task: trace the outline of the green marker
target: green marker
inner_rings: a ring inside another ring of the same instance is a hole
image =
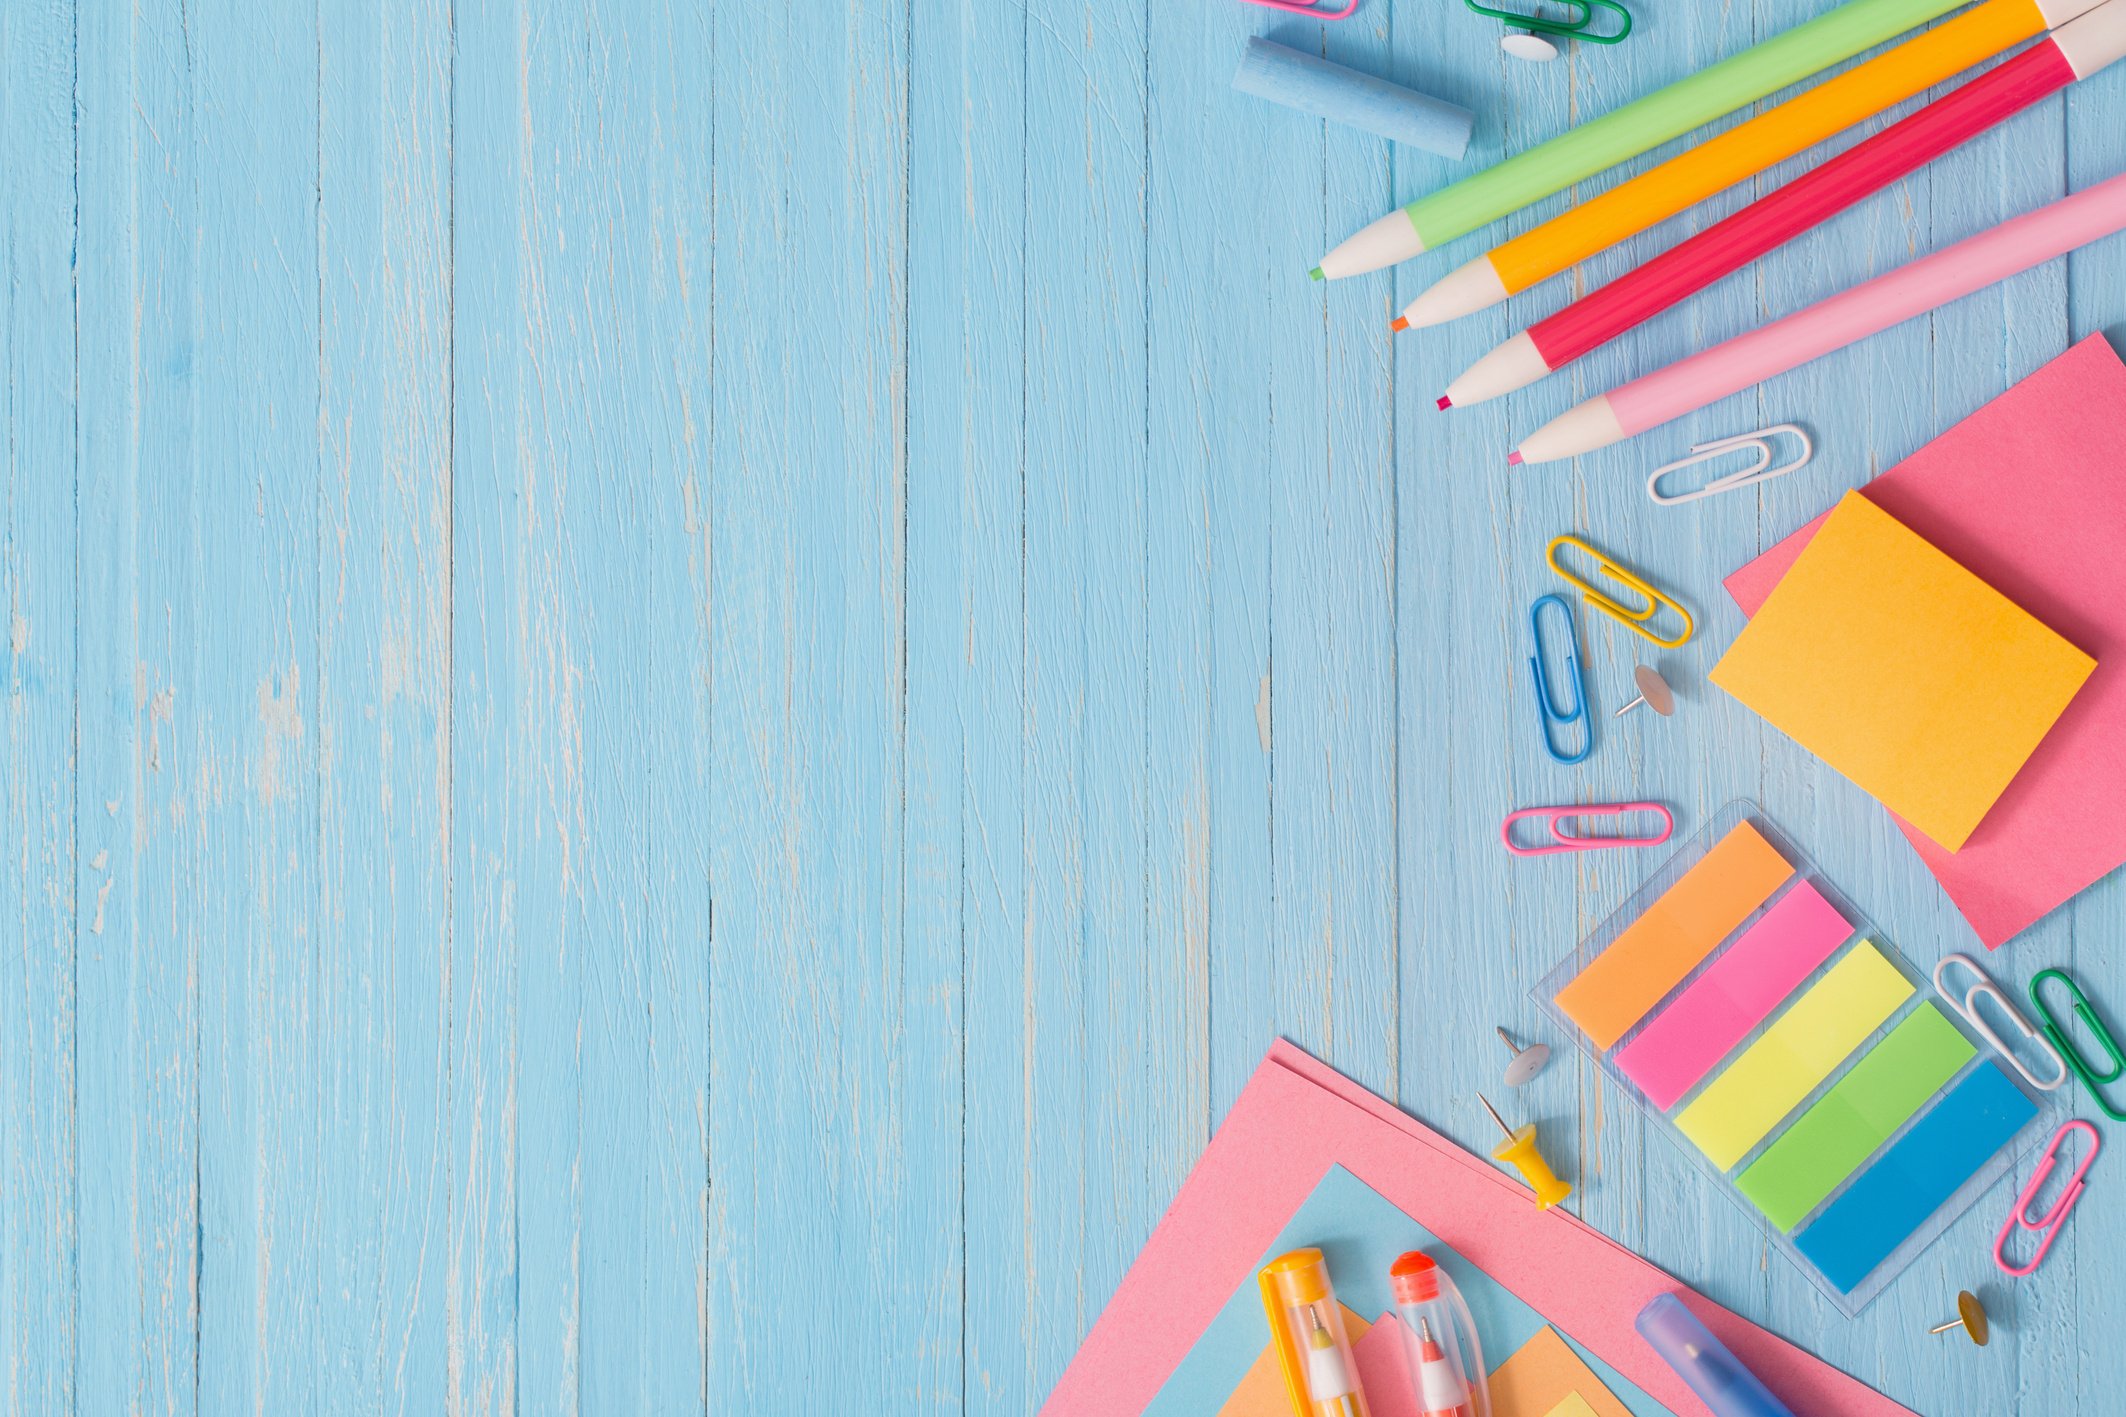
[[[1437,247],[1955,9],[1967,0],[1849,0],[1829,12],[1395,211],[1346,240],[1321,261],[1318,272],[1330,280],[1374,271]]]

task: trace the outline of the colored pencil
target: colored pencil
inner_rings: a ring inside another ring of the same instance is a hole
[[[1413,300],[1395,323],[1396,330],[1429,327],[1493,306],[1656,224],[2093,7],[2100,0],[1989,0],[1700,144],[1498,246],[1441,279]]]
[[[1920,315],[2126,228],[2126,172],[1881,275],[1770,324],[1706,350],[1584,402],[1532,433],[1508,459],[1513,464],[1546,462],[1590,452],[1688,414],[1719,399]]]
[[[1312,272],[1316,278],[1338,278],[1376,270],[1442,244],[1937,17],[1960,7],[1964,0],[1849,0],[1818,17],[1390,213],[1339,245]]]
[[[2109,0],[2029,48],[1870,138],[1516,335],[1473,365],[1448,387],[1441,406],[1464,406],[1525,387],[1658,314],[2040,100],[2126,56],[2126,0]]]

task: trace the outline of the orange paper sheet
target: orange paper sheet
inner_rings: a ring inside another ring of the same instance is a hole
[[[1633,1417],[1629,1411],[1554,1329],[1546,1326],[1492,1373],[1489,1384],[1494,1417],[1549,1417],[1576,1395],[1599,1417]]]
[[[1710,678],[1949,852],[1961,848],[2094,671],[2096,661],[1864,497],[1848,492],[1713,671]]]
[[[1559,1007],[1580,1026],[1599,1050],[1608,1050],[1696,967],[1714,948],[1792,875],[1792,867],[1747,821],[1741,822],[1555,996]]]
[[[1274,1344],[1267,1342],[1233,1392],[1219,1409],[1218,1417],[1291,1417],[1291,1407]],[[1348,1338],[1355,1347],[1371,1326],[1347,1305],[1340,1304]],[[1372,1394],[1369,1386],[1366,1392],[1370,1400]]]

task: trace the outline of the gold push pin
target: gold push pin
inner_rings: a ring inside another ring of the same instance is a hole
[[[1932,1334],[1938,1334],[1961,1327],[1976,1346],[1985,1347],[1989,1339],[1989,1324],[1987,1314],[1982,1303],[1974,1293],[1961,1290],[1957,1297],[1958,1317],[1928,1330]]]
[[[1496,1034],[1513,1055],[1504,1072],[1504,1081],[1510,1086],[1518,1088],[1530,1081],[1543,1070],[1550,1058],[1550,1050],[1547,1045],[1538,1043],[1525,1048],[1520,1048],[1502,1027],[1495,1027]]]
[[[1533,1190],[1539,1208],[1547,1210],[1571,1194],[1572,1186],[1558,1178],[1536,1147],[1536,1129],[1531,1123],[1516,1130],[1508,1126],[1488,1101],[1480,1092],[1478,1098],[1508,1139],[1491,1153],[1494,1159],[1514,1166]]]
[[[1675,709],[1675,701],[1672,689],[1658,671],[1651,666],[1638,665],[1633,672],[1639,697],[1615,711],[1612,718],[1621,716],[1642,704],[1646,705],[1663,718],[1672,716]]]

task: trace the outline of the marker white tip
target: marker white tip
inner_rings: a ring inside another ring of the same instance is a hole
[[[1481,256],[1458,268],[1429,287],[1405,308],[1402,317],[1412,328],[1432,327],[1494,306],[1507,298],[1508,293],[1488,256]]]
[[[1622,440],[1626,435],[1605,394],[1577,405],[1536,430],[1523,440],[1514,455],[1519,461],[1531,464],[1548,462],[1581,455]]]
[[[1531,385],[1551,372],[1528,332],[1524,331],[1495,348],[1448,385],[1444,393],[1455,407],[1476,404]]]
[[[1317,268],[1326,279],[1338,279],[1364,274],[1387,267],[1422,253],[1426,246],[1404,208],[1397,208],[1344,241],[1322,259]]]

